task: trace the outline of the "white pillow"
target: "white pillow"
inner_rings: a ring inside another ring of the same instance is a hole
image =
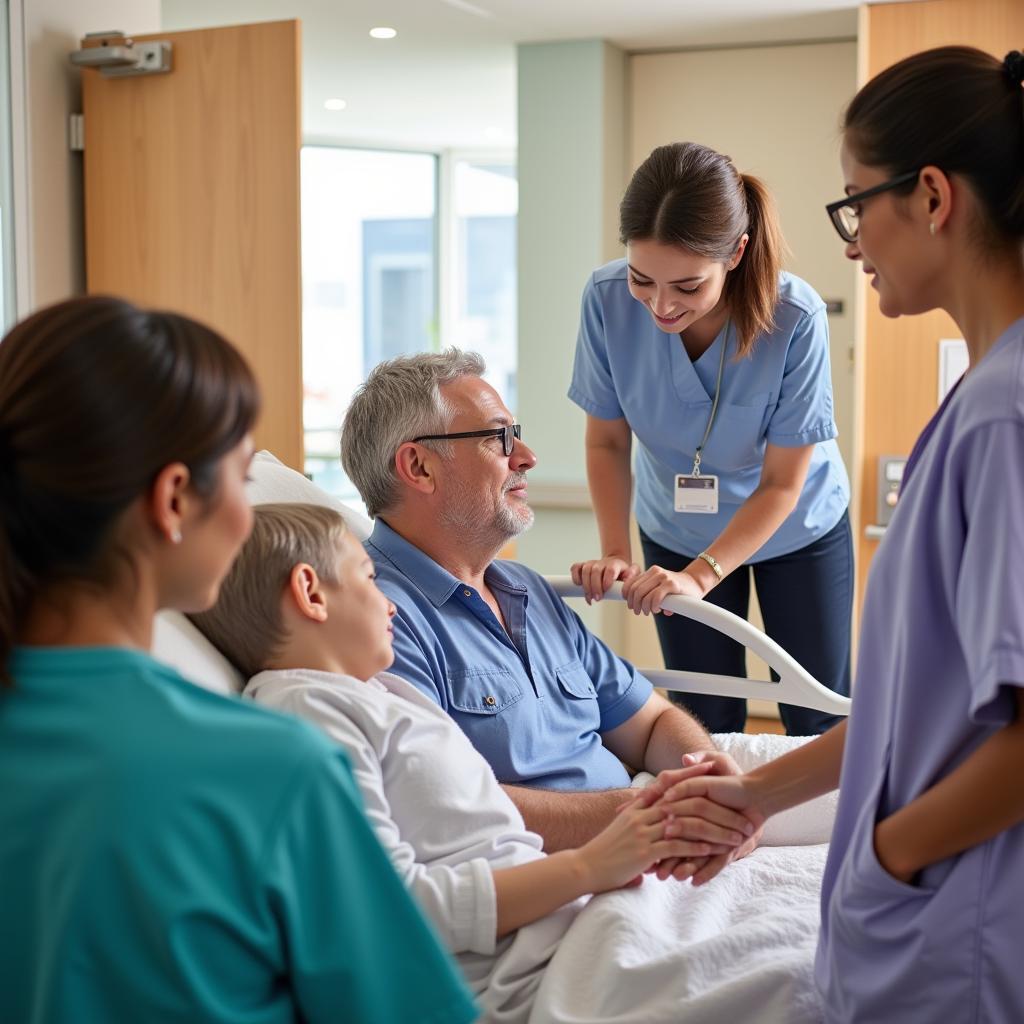
[[[371,521],[313,483],[306,477],[282,463],[269,451],[263,450],[255,454],[250,469],[251,482],[246,486],[251,505],[257,505],[281,502],[319,505],[333,508],[341,513],[349,527],[360,541],[364,541],[372,531]]]
[[[158,614],[155,621],[152,648],[153,657],[169,665],[190,681],[215,692],[227,695],[239,694],[247,681],[197,628],[181,612],[165,610]]]
[[[157,616],[153,636],[152,653],[155,658],[168,664],[194,683],[223,694],[239,694],[247,681],[185,616],[177,612],[164,611]],[[250,470],[251,480],[246,489],[252,505],[282,502],[327,506],[340,512],[360,542],[370,535],[372,522],[314,484],[304,476],[282,463],[267,450],[255,454]]]

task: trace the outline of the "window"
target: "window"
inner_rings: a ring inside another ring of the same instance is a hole
[[[338,432],[351,395],[375,363],[402,353],[437,347],[436,199],[437,158],[430,154],[315,147],[303,148],[301,169],[302,207],[304,424],[307,473],[320,485],[346,499],[357,498],[339,463]]]
[[[488,364],[488,378],[514,411],[516,396],[516,225],[518,190],[514,165],[510,157],[445,155],[308,146],[302,150],[302,216],[304,419],[306,471],[319,486],[358,506],[358,496],[340,467],[337,434],[352,394],[376,363],[397,355],[454,345],[479,352]]]
[[[486,360],[489,380],[514,411],[516,403],[516,227],[518,192],[515,167],[510,161],[455,158],[453,174],[454,252],[454,298],[451,330],[444,333],[458,347],[479,352]]]

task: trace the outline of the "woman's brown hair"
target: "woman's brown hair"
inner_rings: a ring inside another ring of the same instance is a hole
[[[0,683],[11,685],[6,665],[24,616],[39,591],[65,580],[106,581],[110,571],[112,530],[119,515],[148,489],[162,468],[177,460],[189,467],[192,487],[207,501],[215,499],[219,461],[249,433],[259,410],[257,382],[241,355],[215,331],[181,315],[144,310],[116,298],[90,297],[69,300],[39,311],[14,327],[0,343]]]
[[[774,202],[764,184],[752,176],[740,174],[728,157],[697,143],[685,142],[657,147],[634,173],[620,205],[620,237],[623,244],[644,240],[681,247],[700,256],[727,263],[734,255],[744,232],[750,236],[740,264],[726,276],[724,295],[737,336],[739,356],[748,355],[758,335],[773,330],[784,244]]]
[[[980,50],[964,46],[948,46],[917,53],[880,72],[857,93],[845,112],[843,127],[845,145],[861,164],[884,169],[894,176],[931,165],[966,179],[980,202],[985,220],[980,226],[985,245],[1003,248],[1017,245],[1024,235],[1024,55],[1014,50],[1002,61]],[[916,179],[894,191],[908,195],[916,186]]]

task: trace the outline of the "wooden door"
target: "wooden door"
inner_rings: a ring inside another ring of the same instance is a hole
[[[254,25],[140,36],[137,41],[164,39],[173,43],[173,70],[165,74],[107,79],[97,70],[83,69],[86,265],[88,292],[117,294],[142,304],[176,310],[211,324],[240,348],[253,366],[263,391],[264,406],[255,441],[295,468],[302,469],[302,412],[299,169],[300,147],[300,25],[296,20]]]
[[[862,598],[867,572],[878,542],[867,535],[865,527],[876,522],[877,482],[877,458],[882,455],[908,455],[916,438],[938,407],[939,340],[961,338],[960,330],[946,313],[936,310],[919,316],[888,319],[880,312],[876,293],[866,288],[864,275],[858,275],[860,322],[858,347],[861,357],[856,420],[858,424],[857,493],[859,497],[859,534],[857,541],[858,596]],[[1002,59],[1006,53],[1024,43],[1024,2],[1020,0],[926,0],[861,7],[860,31],[860,77],[862,83],[906,56],[934,47],[955,44],[976,46]]]

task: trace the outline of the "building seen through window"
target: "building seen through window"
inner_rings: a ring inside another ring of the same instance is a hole
[[[358,497],[341,469],[338,456],[338,429],[352,394],[375,364],[406,352],[435,351],[448,343],[480,352],[488,362],[488,377],[514,409],[516,388],[515,253],[517,186],[512,162],[455,158],[451,162],[449,194],[438,204],[439,157],[432,154],[309,146],[302,151],[302,213],[304,421],[306,471],[319,485],[358,506]],[[445,223],[439,223],[438,206],[447,212]]]

